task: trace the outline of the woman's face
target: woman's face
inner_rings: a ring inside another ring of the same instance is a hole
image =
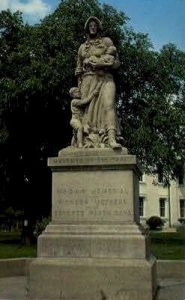
[[[89,24],[89,32],[91,36],[96,36],[98,32],[98,25],[95,21],[91,21]]]

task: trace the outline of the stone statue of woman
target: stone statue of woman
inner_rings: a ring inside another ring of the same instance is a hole
[[[116,91],[115,84],[112,73],[113,70],[119,67],[119,61],[117,51],[112,41],[109,37],[101,37],[102,25],[99,19],[95,17],[90,17],[85,24],[85,30],[87,34],[87,40],[80,47],[78,51],[77,67],[76,68],[75,74],[78,78],[78,88],[80,92],[80,96],[81,100],[90,98],[92,100],[87,102],[85,106],[81,105],[81,109],[83,109],[81,120],[83,131],[83,147],[87,148],[92,147],[99,148],[110,147],[114,149],[122,147],[117,141],[120,135],[115,108],[115,97]],[[78,147],[78,143],[76,141],[76,147]]]

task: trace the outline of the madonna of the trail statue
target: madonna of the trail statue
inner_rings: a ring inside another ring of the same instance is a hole
[[[95,17],[90,17],[85,24],[87,35],[87,41],[79,47],[76,73],[78,80],[78,85],[70,89],[72,115],[70,122],[74,132],[72,140],[72,146],[60,150],[58,156],[49,158],[48,163],[52,173],[52,211],[51,221],[38,239],[37,258],[31,262],[29,268],[27,300],[154,300],[157,289],[156,270],[156,261],[150,251],[149,238],[142,233],[139,225],[139,180],[140,172],[136,156],[128,154],[127,149],[121,146],[119,138],[119,131],[115,109],[115,86],[112,70],[119,66],[117,51],[111,40],[107,37],[101,37],[102,26],[100,21]]]
[[[112,74],[112,70],[117,69],[120,65],[118,57],[117,50],[112,41],[109,37],[101,37],[102,25],[99,19],[95,17],[90,17],[85,24],[85,30],[87,34],[87,40],[80,47],[78,51],[77,65],[75,74],[78,78],[78,89],[70,91],[71,96],[78,99],[78,101],[72,100],[71,108],[72,112],[72,118],[71,125],[73,128],[72,146],[79,148],[102,148],[109,147],[114,149],[121,148],[120,142],[121,138],[116,114],[115,107],[115,97],[116,91],[114,79]],[[74,95],[74,91],[78,96]]]

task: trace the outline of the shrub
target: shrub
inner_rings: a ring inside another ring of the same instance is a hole
[[[185,218],[179,218],[178,220],[180,224],[179,225],[176,229],[177,232],[184,235],[185,233]]]
[[[163,220],[159,217],[157,216],[151,216],[146,222],[150,229],[150,230],[154,230],[157,229],[162,228],[162,227],[164,224]]]
[[[36,238],[41,234],[44,229],[45,231],[46,226],[48,225],[51,220],[51,219],[49,216],[48,218],[44,217],[40,220],[38,220],[35,226],[34,235]]]
[[[185,225],[185,218],[179,218],[178,221],[179,221],[181,225]]]
[[[179,233],[184,235],[182,236],[184,236],[185,232],[185,225],[184,224],[180,226],[175,230]]]

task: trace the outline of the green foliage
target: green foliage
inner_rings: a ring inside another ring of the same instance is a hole
[[[23,211],[19,210],[12,209],[14,208],[10,206],[11,207],[4,208],[4,212],[2,209],[0,216],[0,228],[10,229],[8,230],[10,231],[14,228],[18,227],[21,224],[23,216]]]
[[[185,225],[184,224],[178,227],[177,228],[177,232],[181,234],[182,235],[184,235],[185,233]]]
[[[157,216],[151,216],[146,222],[150,229],[150,230],[161,229],[164,224],[163,220],[159,217]]]
[[[185,218],[179,218],[178,221],[179,221],[181,225],[185,225]]]
[[[176,176],[178,167],[184,160],[185,154],[185,69],[185,53],[171,44],[164,46],[160,52],[153,51],[152,46],[147,34],[137,33],[127,27],[127,18],[123,12],[116,11],[113,7],[106,4],[101,6],[96,0],[63,0],[53,13],[46,17],[40,24],[32,26],[23,23],[21,14],[4,11],[0,13],[0,173],[0,181],[3,187],[0,191],[0,200],[2,209],[11,206],[19,210],[24,210],[26,218],[31,215],[36,219],[43,214],[48,215],[50,208],[50,175],[46,165],[47,156],[56,156],[59,149],[70,144],[71,130],[69,123],[70,115],[70,98],[68,94],[69,89],[77,84],[74,74],[77,51],[81,43],[85,40],[84,23],[90,15],[94,15],[101,19],[104,27],[103,35],[109,35],[118,49],[121,65],[115,76],[117,91],[117,108],[122,128],[122,134],[129,152],[137,155],[144,170],[151,173],[156,171],[158,165],[162,165],[167,178]]]
[[[43,231],[43,229],[44,231],[47,225],[48,225],[51,220],[51,218],[49,217],[43,217],[42,219],[37,221],[35,227],[34,233],[35,237],[38,237]]]
[[[159,164],[163,165],[164,174],[168,177],[169,175],[173,177],[178,164],[183,163],[185,153],[184,140],[185,134],[184,119],[185,115],[184,102],[185,77],[182,71],[182,67],[185,63],[185,53],[181,51],[177,51],[176,47],[171,45],[165,46],[159,54],[148,50],[139,49],[130,45],[124,49],[123,54],[127,54],[124,61],[126,65],[125,69],[122,74],[120,82],[122,91],[122,97],[120,97],[120,106],[119,110],[121,115],[121,121],[125,138],[126,138],[126,144],[131,153],[137,154],[145,171],[154,172]],[[173,62],[169,58],[169,51],[173,51]]]
[[[185,234],[185,218],[179,218],[178,220],[180,224],[180,225],[177,226],[176,229],[177,232],[183,235]]]

